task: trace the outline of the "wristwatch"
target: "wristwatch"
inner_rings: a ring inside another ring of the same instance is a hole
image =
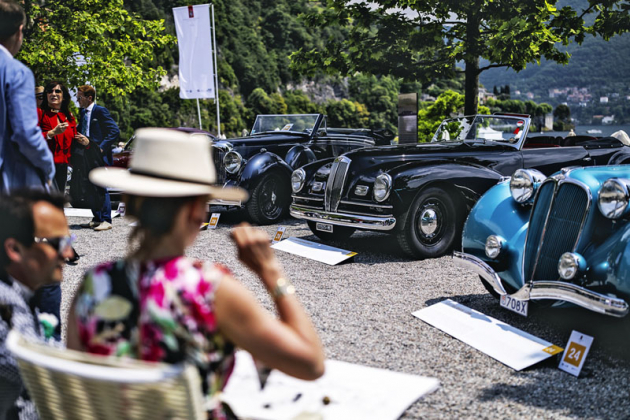
[[[286,295],[291,295],[295,293],[295,288],[289,281],[282,277],[277,280],[276,285],[271,294],[274,299],[278,299]]]

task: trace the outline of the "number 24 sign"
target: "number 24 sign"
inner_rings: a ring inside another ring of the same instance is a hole
[[[573,331],[571,335],[564,354],[558,368],[578,377],[585,360],[593,341],[593,337],[574,331]]]

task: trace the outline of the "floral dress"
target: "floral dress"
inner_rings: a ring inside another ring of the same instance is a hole
[[[229,273],[229,269],[217,264],[204,264],[181,256],[173,258],[142,263],[125,260],[121,260],[100,265],[87,272],[76,299],[76,315],[80,340],[88,352],[103,355],[110,355],[170,363],[188,362],[197,366],[201,375],[204,395],[212,397],[225,386],[234,365],[234,345],[218,332],[214,311],[214,293],[221,279]],[[213,412],[213,418],[222,419],[225,415],[220,407]]]

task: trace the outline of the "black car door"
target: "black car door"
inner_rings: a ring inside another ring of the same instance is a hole
[[[577,166],[590,166],[593,164],[590,155],[584,147],[580,146],[574,146],[570,147],[555,147],[543,148],[525,149],[521,151],[523,158],[523,167],[536,169],[548,176],[566,167]]]

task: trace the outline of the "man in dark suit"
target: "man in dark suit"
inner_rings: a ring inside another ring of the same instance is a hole
[[[87,137],[92,142],[98,146],[103,155],[103,159],[107,165],[112,165],[113,161],[112,154],[112,147],[118,142],[119,134],[119,128],[107,109],[101,106],[95,104],[95,88],[89,85],[83,85],[78,88],[77,99],[81,108],[80,115],[77,138],[80,141]],[[100,209],[92,209],[94,217],[92,221],[84,226],[92,228],[96,231],[102,231],[111,229],[111,203],[109,193],[106,193],[104,204]]]

